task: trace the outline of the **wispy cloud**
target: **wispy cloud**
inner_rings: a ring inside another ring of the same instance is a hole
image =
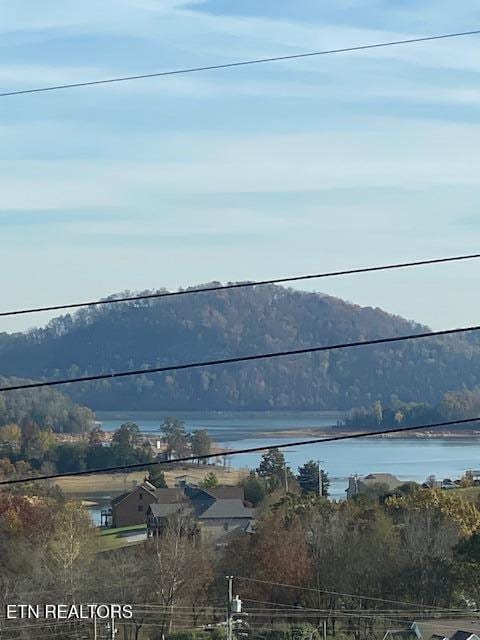
[[[112,147],[108,158],[44,160],[40,163],[20,160],[13,162],[2,160],[0,180],[3,208],[49,209],[62,207],[93,208],[132,206],[149,206],[165,193],[184,193],[186,188],[193,193],[258,192],[289,192],[298,190],[369,186],[430,186],[446,184],[476,184],[479,170],[478,146],[480,142],[480,126],[462,125],[452,123],[412,121],[404,123],[397,119],[364,121],[363,131],[320,131],[307,134],[216,134],[212,132],[193,134],[166,134],[158,137],[150,136],[147,155],[143,136],[125,135],[121,142],[121,150],[129,149],[136,161],[130,162],[127,153],[123,161],[115,157],[120,149]]]
[[[0,225],[6,241],[0,257],[0,269],[16,268],[16,284],[8,295],[11,302],[76,295],[149,286],[177,286],[214,278],[233,279],[346,264],[369,264],[373,257],[391,259],[469,249],[476,241],[470,225],[464,223],[477,214],[480,131],[477,112],[480,59],[477,37],[290,62],[3,100],[0,133]],[[0,87],[18,88],[77,81],[360,44],[475,27],[479,16],[471,2],[453,6],[445,0],[393,3],[386,0],[301,0],[297,3],[160,0],[50,1],[2,2]],[[415,318],[415,283],[403,295],[386,282],[363,297]],[[427,301],[419,319],[434,324],[439,315]],[[442,316],[454,323],[462,307],[445,308]],[[343,294],[351,299],[361,295],[357,285],[345,286]]]

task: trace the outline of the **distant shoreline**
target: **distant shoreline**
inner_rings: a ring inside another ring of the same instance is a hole
[[[266,431],[261,431],[255,434],[256,438],[300,437],[311,437],[316,438],[338,436],[346,436],[359,434],[363,431],[359,429],[352,429],[348,430],[340,428],[320,429],[302,428],[286,430]],[[417,431],[408,431],[404,434],[400,433],[388,433],[368,437],[372,439],[423,439],[464,438],[476,438],[480,439],[480,431],[446,431],[421,430]]]

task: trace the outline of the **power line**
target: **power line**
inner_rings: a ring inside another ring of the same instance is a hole
[[[340,596],[363,600],[367,600],[395,604],[400,604],[404,606],[422,607],[426,609],[432,609],[441,611],[443,613],[451,613],[451,609],[434,605],[386,599],[378,597],[368,596],[335,591],[289,584],[254,578],[241,576],[233,576],[238,580],[266,584],[299,590]],[[467,613],[467,609],[459,610],[455,611],[462,613]],[[405,613],[409,613],[409,611],[405,611]]]
[[[267,451],[271,449],[282,449],[297,446],[304,446],[314,444],[321,444],[346,440],[389,434],[407,432],[417,430],[430,429],[465,424],[472,424],[480,421],[480,416],[474,418],[462,419],[433,423],[365,432],[360,432],[324,438],[318,438],[288,443],[278,444],[225,451],[225,452],[183,457],[172,460],[138,463],[119,466],[106,467],[72,472],[51,474],[47,475],[0,481],[0,486],[71,477],[118,471],[123,471],[131,469],[143,469],[147,467],[166,465],[203,460],[222,457]]]
[[[0,97],[28,94],[83,87],[116,83],[138,80],[216,70],[297,59],[351,52],[432,41],[476,35],[480,34],[480,29],[467,31],[450,33],[392,41],[310,52],[262,58],[219,64],[179,69],[167,71],[136,75],[109,78],[100,80],[71,83],[4,92],[0,93]]]
[[[46,312],[83,307],[112,304],[124,302],[147,300],[160,298],[181,296],[194,294],[260,286],[327,278],[332,277],[398,269],[444,263],[463,261],[480,258],[479,253],[407,262],[357,268],[336,271],[302,275],[236,283],[232,283],[225,285],[202,287],[169,292],[120,297],[112,299],[103,299],[91,301],[55,305],[0,312],[0,317],[20,315],[42,312]]]
[[[0,392],[22,390],[36,388],[56,386],[68,384],[126,377],[191,369],[276,358],[347,349],[356,347],[394,343],[448,335],[461,334],[480,330],[480,325],[473,326],[398,336],[327,345],[265,353],[178,364],[159,367],[121,371],[70,378],[40,382],[34,382],[0,387]]]
[[[471,612],[471,609],[455,609],[440,607],[433,605],[424,605],[418,604],[418,609],[395,609],[363,608],[359,609],[359,606],[351,609],[342,608],[337,610],[339,613],[347,616],[360,610],[363,613],[367,614],[386,615],[391,614],[396,616],[415,615],[421,616],[432,615],[428,612],[432,609],[436,611],[436,615],[464,615]],[[282,603],[275,601],[267,601],[248,598],[242,596],[242,602],[261,604],[269,606],[258,608],[249,607],[248,611],[263,613],[267,612],[272,613],[276,608],[280,608],[280,613],[294,614],[327,613],[334,610],[330,608],[323,608],[325,609]],[[362,596],[294,585],[288,585],[265,580],[264,583],[279,586],[309,591],[346,596],[358,599],[385,601],[383,598],[371,598],[368,596]],[[239,580],[244,580],[260,582],[259,580],[252,578],[243,578],[240,576],[233,576]],[[398,602],[388,600],[386,602]],[[414,602],[411,606],[416,606]]]

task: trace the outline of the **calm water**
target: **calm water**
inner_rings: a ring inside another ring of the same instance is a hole
[[[212,412],[132,413],[98,412],[97,417],[105,431],[113,431],[126,421],[133,421],[140,427],[143,432],[151,434],[160,433],[161,426],[166,416],[171,415],[184,422],[187,431],[206,429],[217,443],[225,443],[239,438],[272,431],[284,431],[292,428],[334,426],[342,419],[344,414],[340,412],[290,412],[280,413],[258,412],[244,412],[240,413],[228,412]]]
[[[390,472],[400,479],[422,482],[430,475],[435,475],[439,478],[458,478],[466,469],[480,468],[480,438],[445,438],[423,439],[411,437],[399,439],[369,438],[286,448],[284,452],[287,462],[294,471],[307,460],[322,460],[322,467],[330,474],[332,498],[344,497],[349,475],[357,473]],[[289,443],[299,438],[281,436],[283,430],[318,426],[335,425],[342,415],[338,413],[311,412],[281,413],[205,413],[175,412],[175,416],[185,422],[187,431],[206,429],[218,444],[234,449]],[[127,420],[135,421],[144,432],[158,433],[165,414],[106,414],[98,413],[98,418],[105,430],[114,430]],[[232,465],[236,467],[256,467],[262,454],[244,454],[232,457]],[[264,432],[278,432],[275,438],[253,436]],[[300,440],[309,438],[301,435]]]
[[[285,459],[294,471],[307,460],[321,460],[322,468],[328,472],[331,479],[331,495],[336,498],[344,497],[349,475],[357,473],[361,475],[376,472],[389,472],[401,479],[422,482],[430,475],[436,475],[438,479],[459,477],[466,469],[480,468],[480,440],[472,438],[426,439],[410,438],[406,439],[366,438],[361,439],[288,448],[284,450]],[[230,448],[244,448],[262,446],[274,440],[261,438],[259,439],[244,439],[228,443]],[[257,466],[261,454],[246,454],[235,456],[235,466]],[[293,442],[296,438],[280,438],[275,438],[276,445]]]

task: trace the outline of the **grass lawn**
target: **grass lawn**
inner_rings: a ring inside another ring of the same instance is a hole
[[[134,542],[127,542],[128,534],[133,535],[140,533],[146,532],[146,525],[143,524],[127,527],[101,529],[98,534],[99,540],[99,551],[111,550],[134,545],[139,543],[138,541]]]
[[[86,496],[101,493],[117,495],[126,491],[130,491],[135,485],[141,483],[149,471],[136,471],[129,473],[103,474],[59,478],[56,482],[65,494],[71,496]],[[231,485],[236,485],[242,477],[249,473],[244,469],[226,469],[219,467],[199,465],[182,466],[172,469],[169,465],[165,465],[165,478],[168,486],[172,488],[175,484],[175,477],[186,474],[200,482],[208,473],[213,472],[217,477],[220,484]]]

